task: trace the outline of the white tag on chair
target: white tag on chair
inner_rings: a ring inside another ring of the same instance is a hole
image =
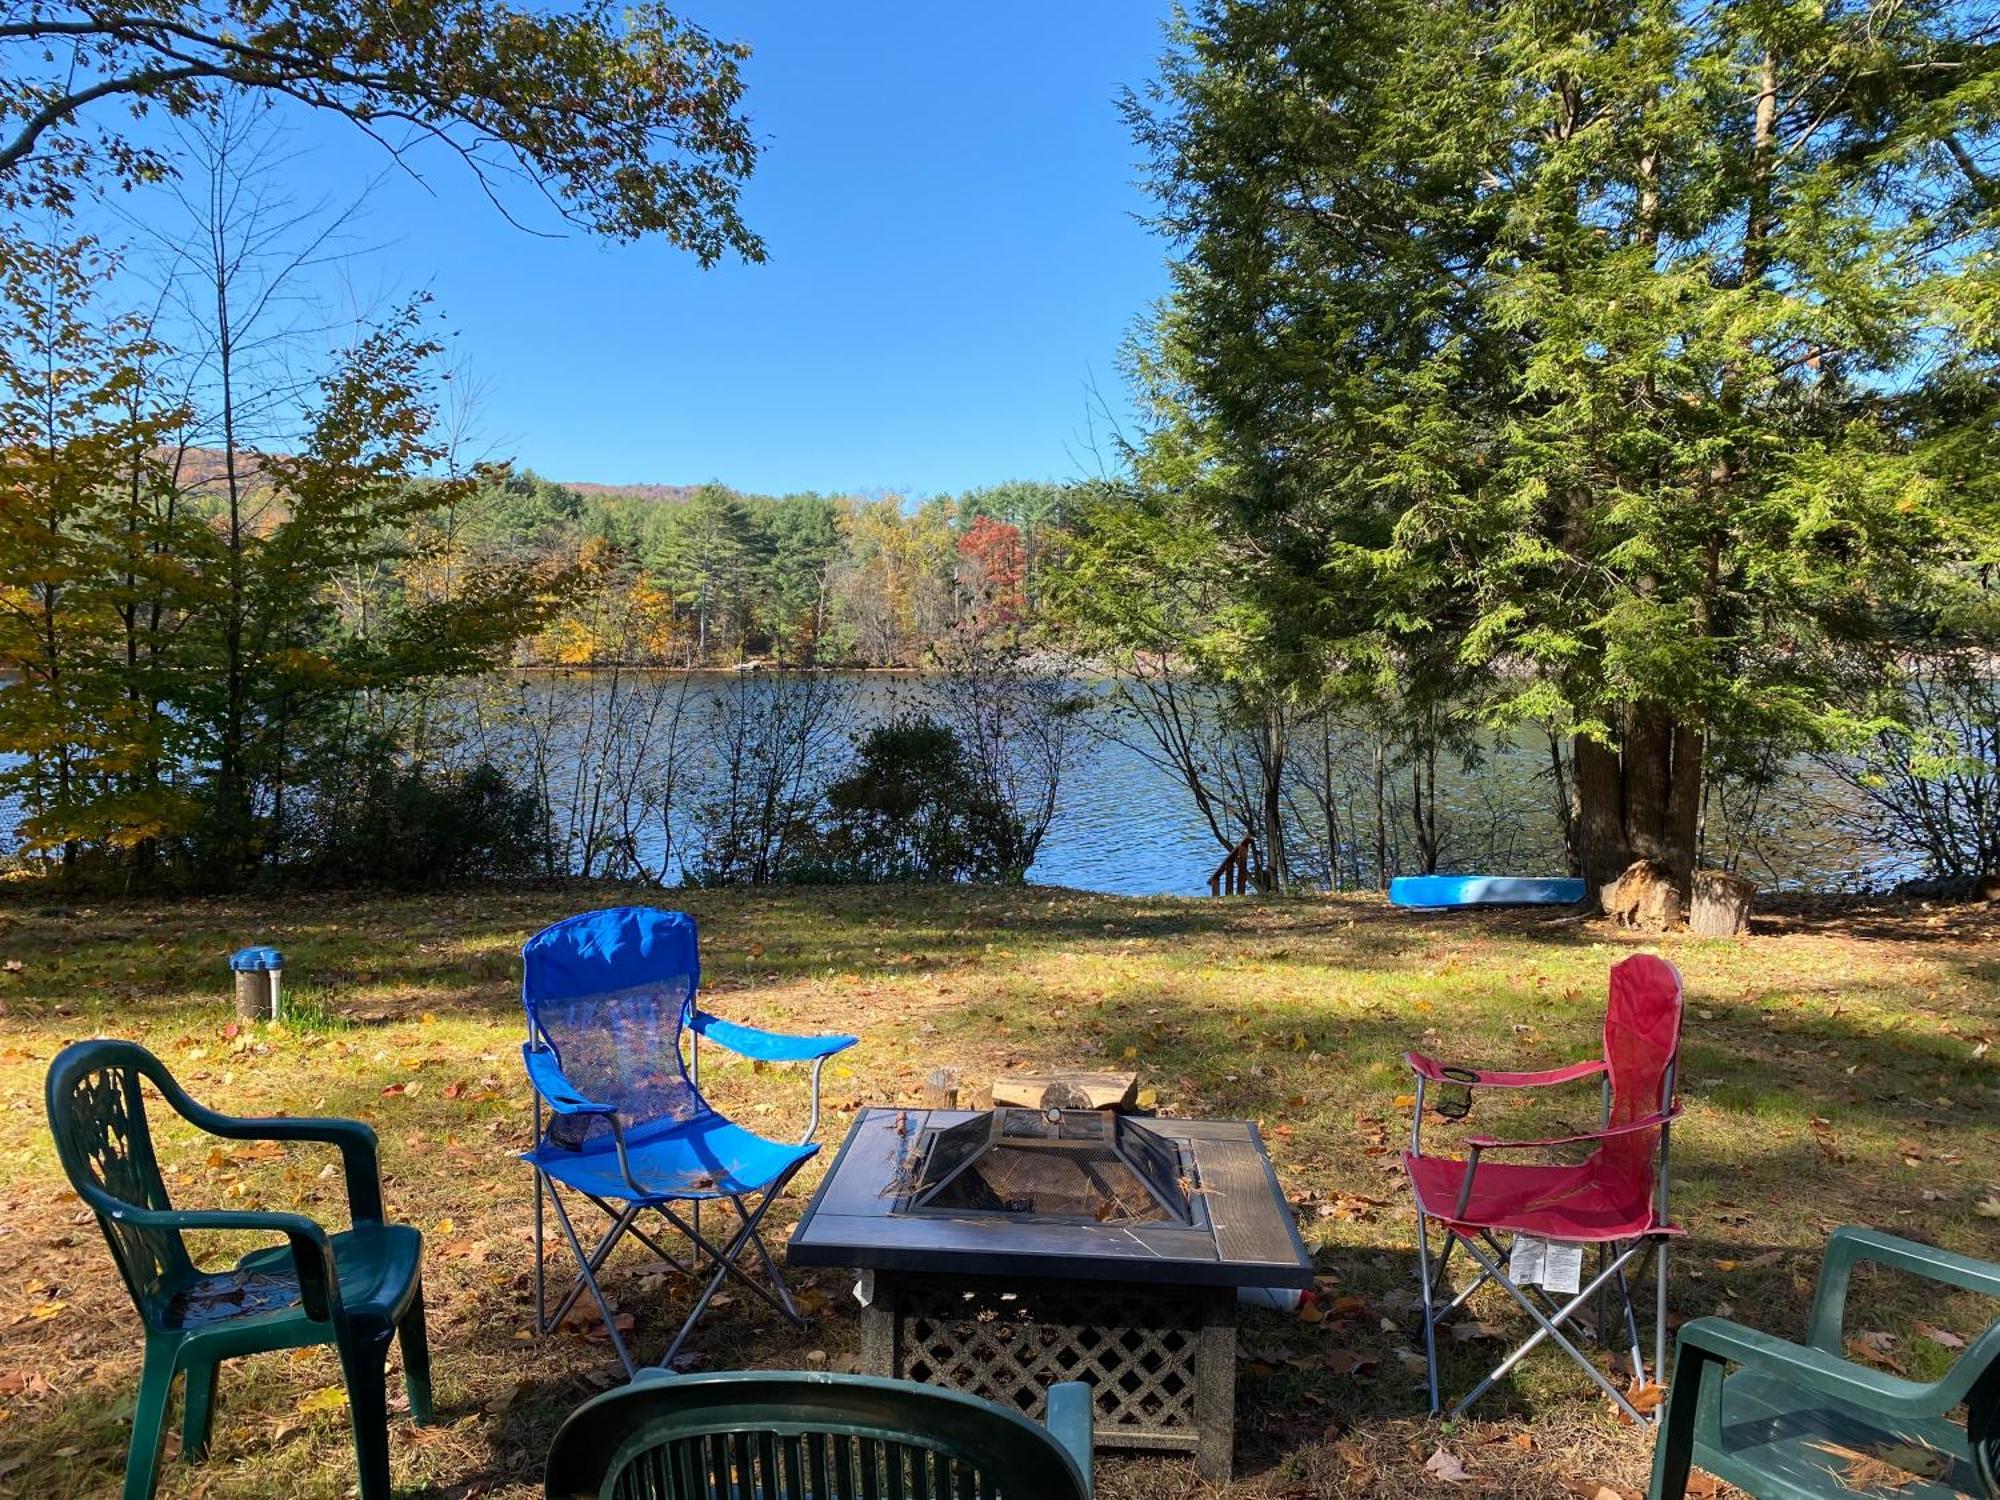
[[[1583,1252],[1581,1244],[1547,1240],[1524,1234],[1517,1234],[1512,1243],[1509,1259],[1509,1277],[1518,1285],[1538,1284],[1551,1291],[1573,1294],[1580,1289]]]
[[[1580,1288],[1583,1259],[1583,1245],[1572,1242],[1548,1241],[1545,1246],[1540,1284],[1549,1291],[1574,1295]]]
[[[1547,1241],[1525,1234],[1517,1234],[1512,1243],[1509,1261],[1509,1277],[1518,1285],[1538,1284],[1542,1278],[1549,1246]]]

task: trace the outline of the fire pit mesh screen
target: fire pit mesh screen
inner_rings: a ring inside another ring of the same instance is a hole
[[[1006,1214],[1040,1218],[1093,1220],[1104,1223],[1190,1223],[1191,1215],[1178,1153],[1171,1144],[1132,1121],[1088,1111],[1043,1112],[1003,1108],[933,1133],[922,1150],[904,1211]]]
[[[1053,1288],[1018,1292],[968,1288],[950,1282],[901,1286],[896,1313],[900,1325],[898,1375],[946,1386],[1013,1406],[1038,1419],[1044,1416],[1048,1385],[1082,1379],[1092,1384],[1100,1442],[1110,1445],[1191,1449],[1196,1429],[1194,1362],[1201,1332],[1199,1300],[1094,1288],[1082,1293]]]

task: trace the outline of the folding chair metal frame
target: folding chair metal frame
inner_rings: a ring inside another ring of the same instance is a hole
[[[1611,1347],[1607,1300],[1616,1299],[1636,1386],[1646,1385],[1647,1373],[1628,1269],[1651,1253],[1655,1286],[1653,1369],[1656,1381],[1665,1366],[1667,1319],[1666,1297],[1668,1241],[1680,1232],[1669,1217],[1671,1123],[1683,1113],[1676,1100],[1678,1020],[1675,1049],[1666,1063],[1655,1111],[1625,1124],[1612,1127],[1612,1077],[1605,1058],[1538,1073],[1488,1073],[1442,1068],[1415,1053],[1405,1055],[1416,1077],[1408,1160],[1421,1158],[1421,1131],[1428,1085],[1440,1079],[1457,1087],[1527,1088],[1601,1077],[1600,1127],[1597,1131],[1528,1142],[1471,1137],[1456,1202],[1449,1211],[1426,1203],[1413,1177],[1412,1194],[1417,1211],[1418,1266],[1430,1412],[1441,1412],[1436,1330],[1489,1282],[1499,1285],[1537,1326],[1534,1332],[1450,1409],[1456,1419],[1544,1340],[1555,1342],[1623,1412],[1635,1422],[1659,1421],[1659,1409],[1644,1415],[1563,1331],[1575,1314],[1594,1300],[1600,1303],[1594,1336],[1602,1347]],[[1483,1154],[1503,1150],[1540,1150],[1607,1141],[1655,1129],[1660,1133],[1651,1213],[1654,1227],[1636,1234],[1597,1240],[1597,1270],[1561,1303],[1535,1284],[1519,1286],[1508,1273],[1509,1254],[1489,1228],[1451,1216],[1466,1214]],[[1442,1303],[1452,1251],[1462,1245],[1480,1271],[1475,1281]],[[1430,1247],[1429,1220],[1437,1218],[1445,1240],[1434,1258]]]
[[[630,1144],[627,1124],[617,1104],[589,1099],[564,1075],[560,1050],[538,1016],[536,998],[527,992],[532,975],[523,973],[529,1033],[522,1054],[536,1092],[535,1151],[524,1155],[535,1171],[534,1284],[536,1325],[541,1336],[552,1334],[587,1290],[598,1308],[610,1341],[629,1377],[639,1372],[598,1276],[611,1253],[628,1234],[665,1263],[702,1284],[694,1305],[659,1362],[669,1367],[725,1282],[732,1278],[799,1328],[805,1325],[761,1232],[763,1217],[818,1146],[811,1143],[820,1118],[822,1070],[833,1055],[857,1043],[852,1036],[797,1037],[728,1022],[697,1009],[698,960],[690,968],[678,1029],[690,1034],[691,1067],[684,1067],[677,1048],[671,1065],[682,1070],[692,1097],[703,1108],[698,1122],[771,1168],[739,1181],[723,1169],[692,1180],[646,1182],[635,1154],[643,1157],[648,1143]],[[804,1061],[812,1063],[810,1121],[794,1147],[768,1140],[740,1128],[709,1106],[699,1091],[699,1050],[701,1037],[759,1061]],[[572,1194],[605,1214],[610,1226],[587,1250],[548,1166],[562,1162],[541,1152],[554,1122],[602,1118],[610,1133],[619,1181],[598,1192],[567,1182]],[[546,1220],[550,1211],[579,1268],[571,1285],[550,1310],[546,1274]],[[685,926],[691,943],[694,923],[682,914],[626,908],[572,918],[568,922],[666,919]],[[692,1248],[684,1261],[638,1221],[650,1209],[686,1238]],[[701,1204],[721,1200],[733,1209],[737,1225],[727,1237],[702,1232]],[[744,1250],[755,1248],[768,1286],[737,1263]],[[569,924],[560,922],[536,937],[546,937]],[[702,1280],[704,1255],[714,1267]]]

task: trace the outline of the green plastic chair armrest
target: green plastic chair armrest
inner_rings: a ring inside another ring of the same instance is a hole
[[[385,1222],[380,1176],[378,1138],[372,1127],[360,1121],[337,1118],[301,1117],[233,1117],[200,1105],[177,1086],[162,1092],[177,1112],[206,1132],[226,1139],[313,1142],[335,1145],[341,1153],[351,1221],[356,1224]]]
[[[1853,1267],[1864,1262],[1877,1263],[1919,1277],[2000,1299],[2000,1266],[1862,1226],[1842,1226],[1830,1235],[1814,1300],[1807,1341],[1818,1348],[1837,1353],[1844,1347],[1843,1325],[1846,1296]]]
[[[1094,1406],[1090,1385],[1079,1381],[1068,1381],[1051,1386],[1047,1392],[1046,1426],[1053,1437],[1070,1455],[1085,1480],[1087,1494],[1092,1492],[1094,1428]]]
[[[280,1233],[287,1238],[298,1274],[302,1304],[309,1319],[325,1323],[341,1307],[331,1239],[321,1225],[302,1215],[284,1212],[240,1210],[144,1210],[111,1198],[101,1209],[111,1219],[144,1228],[190,1231],[256,1231]]]
[[[1720,1318],[1708,1317],[1691,1321],[1680,1330],[1680,1345],[1748,1367],[1780,1374],[1796,1384],[1886,1415],[1911,1418],[1941,1415],[1956,1402],[1944,1398],[1937,1385],[1916,1382],[1853,1363],[1815,1347],[1798,1345]]]

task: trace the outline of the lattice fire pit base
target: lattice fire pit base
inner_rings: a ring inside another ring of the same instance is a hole
[[[1227,1289],[1130,1290],[1103,1283],[1076,1283],[875,1272],[872,1304],[864,1311],[862,1360],[866,1371],[946,1386],[1014,1406],[1039,1420],[1045,1416],[1045,1390],[1052,1384],[1081,1378],[1094,1387],[1098,1446],[1192,1453],[1203,1475],[1228,1476],[1234,1425],[1235,1293]]]
[[[988,1112],[871,1109],[861,1113],[787,1245],[792,1264],[864,1268],[864,1364],[868,1371],[968,1390],[1041,1416],[1048,1385],[1079,1378],[1094,1386],[1099,1446],[1191,1453],[1205,1478],[1228,1479],[1233,1435],[1237,1287],[1311,1287],[1312,1268],[1254,1125],[1241,1122],[1136,1120],[1095,1112],[1004,1109]]]

